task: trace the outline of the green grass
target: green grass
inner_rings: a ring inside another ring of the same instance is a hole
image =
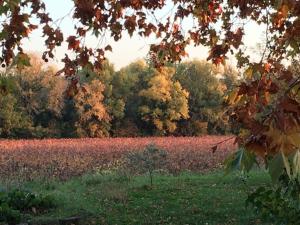
[[[222,172],[203,175],[197,174],[183,174],[177,177],[170,176],[156,175],[154,182],[154,186],[150,188],[148,177],[145,176],[133,178],[130,182],[116,175],[89,175],[64,182],[57,182],[53,181],[45,182],[30,182],[22,185],[23,188],[39,193],[52,195],[57,200],[57,208],[43,215],[39,215],[31,219],[38,224],[43,224],[42,221],[55,221],[56,219],[74,216],[82,216],[88,219],[88,224],[135,224],[139,225],[144,224],[206,224],[210,225],[225,224],[261,224],[254,214],[250,210],[245,208],[245,201],[247,192],[260,185],[271,182],[268,177],[264,172],[255,172],[251,173],[244,183],[241,176],[237,175],[224,176]],[[44,224],[50,224],[50,222],[44,222]]]

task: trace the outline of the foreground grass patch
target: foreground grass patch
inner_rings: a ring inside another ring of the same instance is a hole
[[[56,219],[76,216],[83,217],[87,224],[210,224],[261,224],[250,210],[245,208],[246,193],[256,186],[270,182],[267,175],[262,172],[255,172],[250,174],[244,183],[244,178],[238,175],[223,176],[225,175],[221,172],[203,175],[195,174],[183,174],[177,177],[169,176],[156,176],[154,182],[154,186],[150,187],[148,177],[136,177],[129,181],[116,175],[90,175],[64,182],[56,182],[52,181],[46,182],[33,182],[22,184],[23,188],[29,189],[35,192],[54,196],[57,202],[57,208],[44,215],[38,215],[33,218],[28,218],[35,224],[55,224]]]

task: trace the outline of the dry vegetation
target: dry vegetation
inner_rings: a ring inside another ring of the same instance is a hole
[[[168,169],[173,173],[177,173],[181,171],[188,170],[198,172],[203,172],[221,167],[226,156],[235,149],[232,139],[223,143],[214,154],[211,149],[213,145],[221,141],[228,139],[228,137],[212,136],[199,137],[181,138],[176,137],[158,138],[129,138],[85,139],[63,139],[57,140],[53,139],[37,140],[1,140],[0,143],[0,174],[2,178],[14,178],[29,180],[37,177],[67,179],[74,176],[78,176],[89,172],[116,167],[126,152],[140,150],[148,144],[154,143],[168,152]]]

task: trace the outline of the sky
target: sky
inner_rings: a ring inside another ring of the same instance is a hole
[[[114,64],[117,70],[139,59],[145,58],[148,52],[150,44],[156,40],[150,39],[146,39],[134,34],[131,38],[125,34],[121,40],[117,42],[110,38],[106,39],[103,47],[109,44],[113,47],[113,52],[106,55],[109,61]],[[47,10],[53,19],[58,21],[59,26],[65,35],[75,34],[73,28],[74,24],[72,18],[68,15],[73,5],[72,0],[44,0]],[[254,49],[260,41],[263,34],[263,28],[252,22],[250,22],[245,27],[245,32],[244,43],[246,43],[248,49]],[[41,54],[45,48],[41,30],[37,30],[32,33],[29,39],[23,40],[24,49],[28,52],[33,52],[39,54]],[[189,46],[187,50],[190,56],[184,60],[201,59],[206,59],[208,54],[208,49],[202,46],[197,47]],[[66,44],[56,49],[55,56],[55,60],[50,63],[54,64],[61,65],[61,59],[67,51],[67,46]],[[90,47],[97,46],[99,41],[92,37],[88,37],[86,42]],[[58,19],[64,17],[63,21]]]

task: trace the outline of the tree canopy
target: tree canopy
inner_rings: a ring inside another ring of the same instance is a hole
[[[65,137],[112,137],[159,136],[171,135],[184,136],[196,136],[204,134],[218,134],[231,133],[227,123],[218,123],[218,115],[223,114],[223,107],[216,105],[224,100],[225,88],[230,90],[233,86],[228,82],[229,87],[222,79],[218,79],[219,71],[213,71],[207,72],[206,68],[213,68],[212,63],[195,61],[188,63],[180,64],[176,67],[172,65],[159,70],[141,60],[133,63],[118,71],[108,61],[103,65],[103,69],[98,71],[80,70],[76,76],[78,80],[55,76],[55,69],[43,66],[41,60],[35,55],[29,55],[31,59],[31,65],[22,70],[11,70],[0,74],[0,84],[3,88],[0,97],[1,106],[0,111],[0,138],[39,138],[54,137],[58,138]],[[209,129],[205,127],[199,129],[195,126],[190,126],[189,129],[184,129],[186,123],[194,124],[205,123],[211,124],[218,129]],[[193,67],[202,66],[198,71],[181,71],[187,66]],[[197,96],[209,96],[215,96],[210,100],[196,101]],[[73,82],[77,83],[78,88],[68,88]],[[193,80],[193,86],[189,80],[194,77],[199,78]],[[221,86],[222,93],[214,89]],[[211,116],[201,116],[211,113]]]

